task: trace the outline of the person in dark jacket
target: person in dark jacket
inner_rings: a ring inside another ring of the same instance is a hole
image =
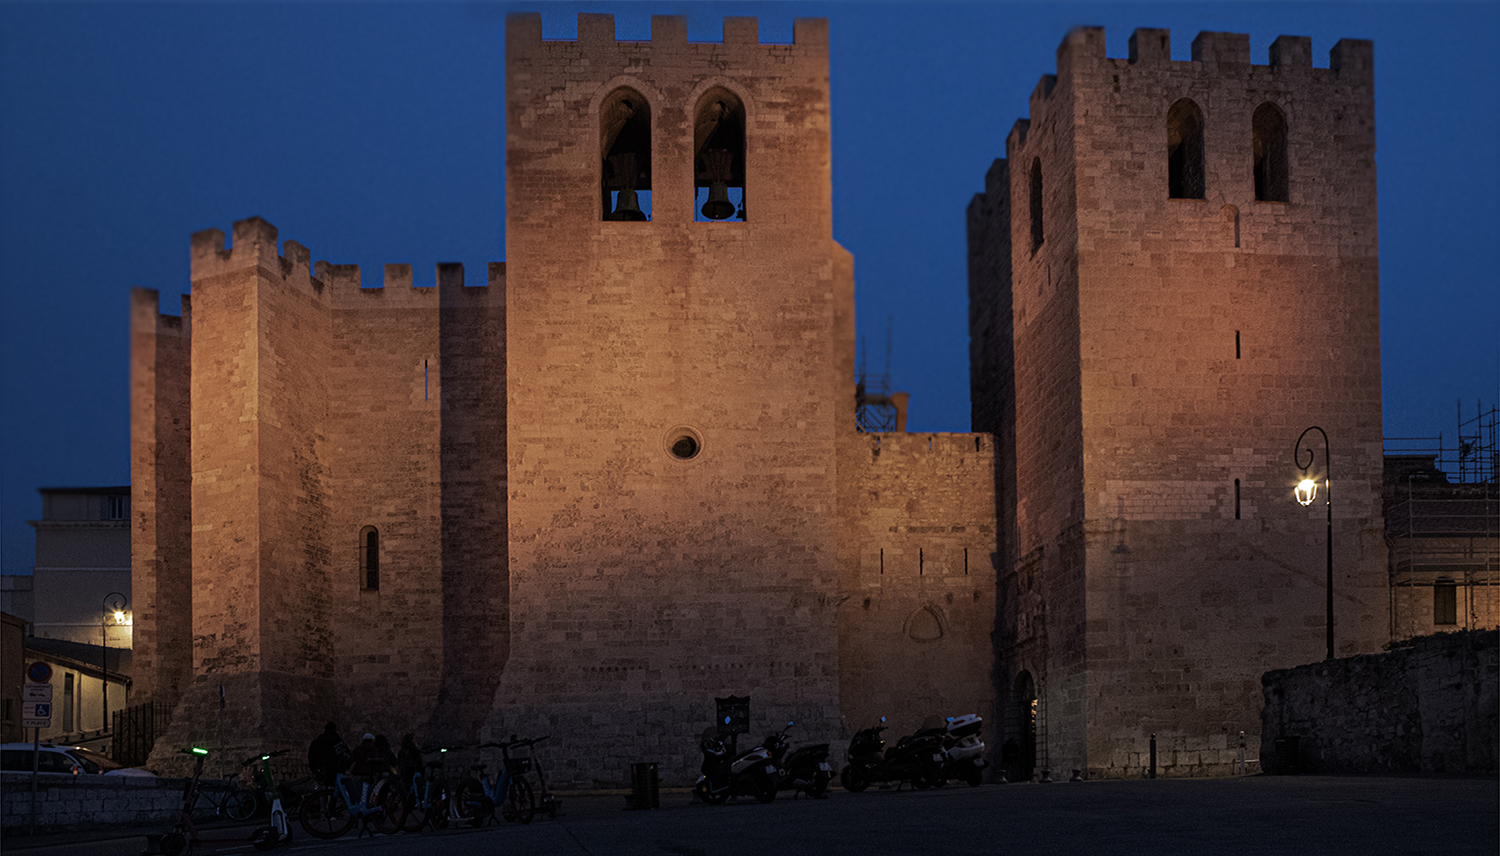
[[[328,722],[323,733],[313,740],[309,747],[307,759],[308,765],[317,781],[325,785],[332,785],[336,775],[347,770],[351,759],[349,749],[340,736],[335,722]]]

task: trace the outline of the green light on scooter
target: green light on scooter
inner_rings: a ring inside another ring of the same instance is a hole
[[[268,755],[262,755],[260,760],[265,761],[267,760],[272,756]]]
[[[208,750],[198,747],[192,747],[191,752],[196,755],[200,755],[205,756],[209,754]]]

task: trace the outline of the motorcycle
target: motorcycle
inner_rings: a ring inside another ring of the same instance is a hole
[[[974,787],[981,783],[986,762],[983,757],[985,745],[979,734],[982,729],[982,718],[975,713],[947,718],[943,743],[945,762],[942,778],[957,778]]]
[[[840,780],[846,790],[856,793],[863,791],[872,783],[885,782],[908,783],[918,790],[933,786],[940,780],[945,760],[943,749],[944,728],[924,728],[897,741],[896,745],[884,752],[884,741],[880,734],[888,726],[878,725],[861,730],[854,735],[848,751],[848,763],[840,774]]]
[[[829,745],[825,743],[803,746],[788,754],[789,743],[786,737],[787,732],[794,723],[789,721],[785,728],[768,736],[763,744],[779,768],[778,789],[805,793],[812,798],[819,798],[825,794],[833,776],[834,768],[828,761]]]
[[[763,746],[755,747],[731,759],[727,747],[714,728],[710,726],[703,734],[699,744],[703,759],[700,775],[693,788],[693,793],[706,804],[717,805],[725,803],[731,796],[744,795],[754,796],[759,802],[768,803],[774,800],[780,779],[780,772],[768,749]]]

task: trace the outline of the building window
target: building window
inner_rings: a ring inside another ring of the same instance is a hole
[[[379,589],[380,577],[380,558],[378,530],[372,526],[367,526],[361,530],[359,540],[359,552],[360,586],[362,590],[374,591]]]
[[[741,99],[722,87],[714,87],[699,99],[694,116],[694,208],[696,221],[744,221],[746,217],[745,199],[746,185],[746,113]]]
[[[105,510],[104,519],[109,520],[122,520],[126,518],[127,497],[120,495],[113,495],[105,497]]]
[[[74,673],[63,673],[63,696],[60,708],[61,714],[61,726],[64,731],[71,732],[74,728],[74,714],[75,700]]]
[[[1030,180],[1030,213],[1031,247],[1033,254],[1044,242],[1043,203],[1043,184],[1042,173],[1039,158],[1035,158],[1031,167]]]
[[[603,219],[609,221],[646,221],[650,219],[652,179],[651,134],[651,112],[647,100],[634,90],[622,88],[609,95],[602,104],[600,118],[601,144],[601,191]]]
[[[1206,190],[1204,159],[1204,123],[1201,109],[1191,100],[1183,98],[1172,104],[1167,116],[1168,160],[1169,198],[1204,199]]]
[[[1434,587],[1434,625],[1446,625],[1451,626],[1457,624],[1457,587],[1452,581],[1444,580],[1438,580]]]
[[[1252,123],[1255,200],[1285,202],[1289,201],[1287,150],[1287,123],[1283,113],[1275,104],[1268,102],[1259,106],[1253,114]]]

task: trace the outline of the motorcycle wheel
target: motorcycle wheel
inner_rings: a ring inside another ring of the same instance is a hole
[[[982,781],[982,770],[978,768],[974,768],[966,774],[965,780],[970,787],[976,787],[980,785]]]
[[[804,792],[811,798],[821,798],[827,791],[831,778],[831,774],[820,771],[814,778],[811,784]]]
[[[166,833],[160,840],[159,848],[165,856],[179,856],[186,847],[187,842],[185,836],[178,832]]]
[[[705,783],[700,783],[694,786],[694,794],[707,805],[722,805],[728,800],[728,792],[716,793]]]
[[[916,773],[910,781],[914,789],[923,790],[930,788],[933,784],[933,780],[926,773]]]
[[[762,804],[766,804],[774,801],[778,790],[776,780],[768,778],[761,783],[761,788],[753,794],[755,799]]]
[[[862,792],[869,786],[870,780],[860,771],[851,765],[845,767],[840,776],[841,783],[845,790],[854,793]]]

